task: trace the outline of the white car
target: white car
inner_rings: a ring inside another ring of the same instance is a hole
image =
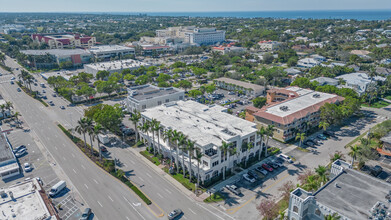
[[[25,172],[28,172],[32,171],[32,167],[31,166],[29,163],[24,163],[24,168]]]
[[[243,178],[251,183],[254,183],[256,180],[248,175],[249,174],[243,174]]]

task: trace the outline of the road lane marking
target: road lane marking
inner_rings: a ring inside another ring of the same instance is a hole
[[[63,157],[63,160],[66,161],[66,159],[67,158]]]
[[[197,203],[196,202],[197,205],[209,212],[214,215],[220,219],[224,220],[225,219],[220,216],[216,214],[208,209]]]
[[[151,178],[153,177],[148,173],[146,173],[147,176]]]
[[[96,184],[98,184],[97,180],[93,179]]]
[[[157,193],[158,196],[162,198],[165,198],[159,193]]]
[[[145,181],[140,177],[138,178],[142,181]]]
[[[169,190],[165,188],[165,192],[166,191],[170,194],[172,194]]]
[[[84,170],[86,170],[86,168],[82,165],[81,165]]]
[[[131,220],[127,217],[126,215],[126,219],[129,220]]]
[[[112,198],[108,195],[108,198],[113,202],[114,202]]]
[[[103,206],[98,200],[97,202],[102,208]]]
[[[73,169],[72,169],[75,174],[78,173]]]
[[[55,146],[55,149],[58,150],[57,146]]]
[[[123,196],[124,200],[138,213],[143,220],[145,220],[145,219],[137,209]]]
[[[85,184],[84,184],[87,189],[88,189],[88,186]]]
[[[72,152],[72,157],[75,158],[75,156]]]
[[[196,214],[192,209],[188,208],[195,216]]]
[[[133,164],[134,164],[136,163],[132,160],[129,161]]]

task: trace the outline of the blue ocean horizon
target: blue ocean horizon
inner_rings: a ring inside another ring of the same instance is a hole
[[[232,12],[96,12],[93,14],[103,14],[126,15],[134,15],[145,14],[149,16],[162,16],[185,17],[225,17],[248,18],[265,18],[288,19],[337,19],[374,20],[386,20],[391,19],[391,10],[327,10],[329,11],[264,11]]]

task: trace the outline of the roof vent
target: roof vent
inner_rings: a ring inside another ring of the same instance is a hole
[[[318,93],[314,94],[313,93],[313,98],[320,98],[320,94]]]
[[[281,111],[285,111],[283,112],[289,111],[289,110],[288,106],[281,106],[280,109]]]

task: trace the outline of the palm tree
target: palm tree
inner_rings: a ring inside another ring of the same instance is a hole
[[[98,143],[99,153],[99,157],[101,161],[102,159],[102,153],[100,145],[100,141],[99,136],[100,134],[104,134],[104,129],[100,124],[96,124],[94,127],[93,132],[93,137],[97,139]]]
[[[177,173],[179,173],[179,140],[180,132],[176,131],[178,130],[173,130],[172,133],[173,136],[172,139],[175,144],[174,147],[175,145],[176,155],[176,159],[175,163],[177,167]]]
[[[19,112],[15,112],[14,115],[13,115],[16,122],[19,127],[19,119],[18,118],[21,114]]]
[[[220,150],[222,154],[222,156],[223,158],[222,157],[223,162],[225,165],[225,157],[229,149],[229,147],[230,145],[224,141],[222,141],[222,145],[220,146]],[[225,174],[226,166],[224,165],[223,168],[223,180],[225,180]]]
[[[237,154],[237,148],[229,148],[228,164],[230,164],[230,157],[233,156]]]
[[[6,118],[5,113],[6,106],[7,105],[4,104],[0,105],[0,107],[3,119]]]
[[[261,143],[259,149],[258,160],[261,160],[261,156],[263,145],[264,137],[266,133],[266,131],[264,127],[261,127],[257,132],[257,133],[261,138]]]
[[[162,127],[161,126],[159,121],[156,121],[152,127],[153,127],[153,129],[157,134],[158,145],[157,147],[158,153],[163,153],[161,152],[160,139],[160,131]]]
[[[164,141],[167,143],[170,149],[170,167],[172,167],[173,156],[172,151],[173,134],[173,130],[169,129],[170,130],[166,130],[163,134]]]
[[[319,124],[319,128],[322,128],[325,132],[327,129],[330,125],[330,124],[325,121],[321,121]]]
[[[309,190],[314,190],[318,189],[319,185],[319,183],[316,179],[314,175],[311,175],[310,177],[309,175],[306,181],[306,184],[304,185],[306,189],[307,188]]]
[[[201,151],[197,148],[196,151],[195,158],[197,162],[197,188],[199,185],[200,169],[200,165],[201,159],[203,155]]]
[[[34,77],[31,75],[27,75],[25,78],[25,82],[28,86],[30,91],[32,91],[31,84],[32,83],[34,83]]]
[[[191,159],[193,156],[194,151],[195,147],[195,142],[191,141],[192,140],[187,140],[186,146],[187,146],[189,161],[189,180],[191,183],[192,173],[192,166]]]
[[[0,54],[0,61],[4,66],[5,62],[3,62],[7,59],[6,58],[5,54],[1,53]]]
[[[265,157],[267,157],[268,143],[269,140],[272,135],[273,137],[274,129],[274,125],[268,125],[268,126],[265,131],[266,131],[265,135],[266,135],[265,153]]]
[[[141,115],[139,111],[135,111],[129,119],[130,120],[132,121],[135,127],[136,139],[136,144],[138,141],[138,125],[137,125],[141,118]]]
[[[156,119],[152,119],[150,125],[150,130],[152,133],[152,146],[154,151],[154,155],[156,155],[156,151],[155,138],[155,125],[156,125],[158,121]]]
[[[7,101],[5,105],[5,108],[9,111],[7,112],[11,112],[11,108],[13,108],[13,106],[12,102],[8,101]]]
[[[332,213],[334,214],[331,214],[324,216],[324,219],[327,220],[339,220],[341,217],[336,213]]]
[[[355,146],[350,146],[350,152],[347,154],[352,157],[352,162],[351,164],[353,167],[354,161],[359,153],[360,149],[361,148],[357,145],[353,145]]]
[[[185,177],[185,170],[184,157],[184,153],[187,149],[187,144],[186,146],[187,140],[187,136],[186,136],[182,133],[181,132],[178,138],[178,145],[177,149],[179,154],[179,150],[181,151],[182,155],[182,161],[181,165],[183,170],[183,177]]]
[[[86,140],[86,136],[84,135],[88,132],[88,128],[87,125],[88,127],[87,120],[89,119],[85,118],[81,118],[77,123],[79,124],[75,127],[75,131],[80,134],[83,134],[84,140],[85,148],[87,148]]]
[[[141,125],[139,125],[139,129],[144,133],[144,145],[146,145],[146,136],[149,134],[147,134],[149,130],[150,126],[150,125],[149,121],[145,121],[145,123]]]
[[[87,128],[87,132],[90,138],[90,143],[91,153],[91,157],[93,154],[93,145],[92,141],[94,140],[93,135],[94,127],[92,119],[88,118],[87,117],[86,124]]]
[[[306,138],[305,133],[297,133],[296,136],[295,140],[298,140],[298,138],[300,142],[299,143],[299,147],[301,147],[303,142]]]
[[[318,168],[315,168],[315,171],[318,175],[321,181],[324,183],[327,181],[326,172],[327,170],[325,166],[323,166],[319,165]]]
[[[254,143],[250,142],[246,144],[248,145],[246,146],[247,148],[246,154],[245,167],[247,167],[248,155],[249,151],[254,147]]]

